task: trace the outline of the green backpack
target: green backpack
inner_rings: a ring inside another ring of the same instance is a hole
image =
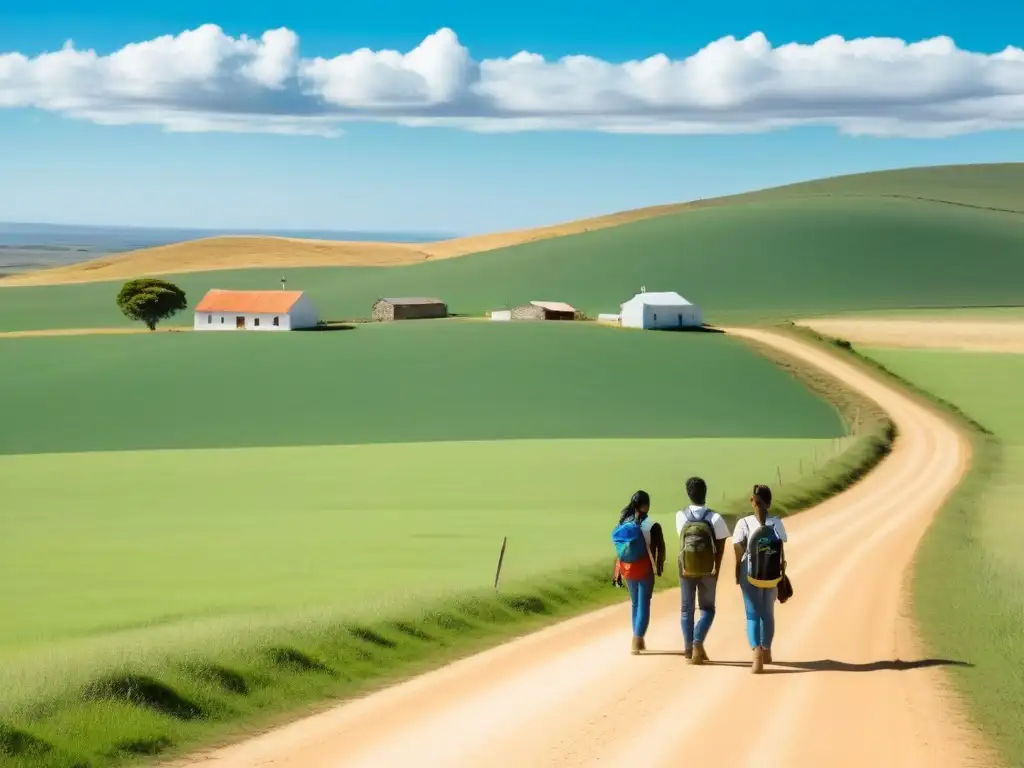
[[[685,513],[685,519],[680,534],[679,569],[679,577],[697,578],[714,574],[715,570],[717,549],[713,526],[707,518],[712,512],[705,507],[700,517],[696,517],[694,511],[688,509]]]

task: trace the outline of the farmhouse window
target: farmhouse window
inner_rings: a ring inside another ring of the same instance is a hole
[[[273,319],[273,326],[279,326],[279,317],[276,317],[276,315]]]
[[[207,320],[208,318],[208,324],[212,324],[212,314],[209,314]]]
[[[260,319],[257,317],[255,318],[254,319],[254,327],[259,327],[260,323]]]
[[[653,321],[656,322],[657,322],[657,316],[656,312],[653,316]]]
[[[223,316],[221,316],[220,319],[220,323],[223,324],[224,324],[225,320]]]

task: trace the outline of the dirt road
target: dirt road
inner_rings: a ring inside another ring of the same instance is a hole
[[[704,765],[798,768],[889,766],[952,768],[986,764],[952,701],[943,694],[942,663],[920,658],[904,608],[904,577],[924,528],[965,471],[970,445],[940,418],[894,390],[820,349],[769,332],[736,330],[827,369],[877,401],[896,419],[901,433],[893,452],[869,477],[848,492],[787,522],[791,543],[788,551],[796,597],[777,608],[776,664],[763,677],[750,675],[741,599],[731,574],[731,554],[721,581],[718,614],[706,648],[715,664],[692,668],[682,659],[677,590],[656,597],[646,656],[629,656],[628,606],[621,605],[582,617],[191,762],[203,768],[409,766],[659,766]],[[654,515],[674,530],[672,512],[663,506]]]

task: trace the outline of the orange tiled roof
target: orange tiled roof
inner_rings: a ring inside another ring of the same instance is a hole
[[[287,314],[299,299],[304,295],[302,291],[236,291],[211,289],[195,307],[196,312],[231,312],[255,314]]]

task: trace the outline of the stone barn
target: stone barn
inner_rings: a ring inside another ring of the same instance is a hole
[[[434,318],[443,318],[448,316],[447,305],[439,299],[433,298],[410,298],[381,298],[373,304],[371,317],[373,321],[385,321]]]
[[[576,309],[562,302],[540,301],[533,301],[527,305],[513,309],[511,319],[516,320],[574,320]]]

